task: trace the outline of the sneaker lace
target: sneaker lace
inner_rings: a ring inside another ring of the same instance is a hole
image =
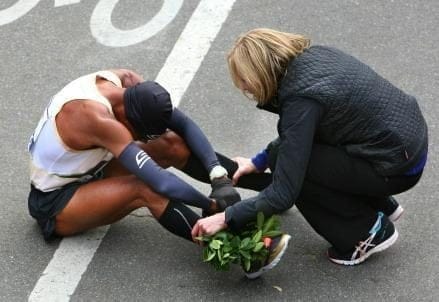
[[[358,258],[363,256],[368,251],[370,247],[372,248],[376,246],[377,245],[371,243],[375,237],[377,233],[381,228],[381,220],[384,214],[382,212],[378,212],[378,217],[375,223],[369,232],[370,236],[364,241],[359,241],[358,245],[356,245],[354,253],[352,255],[351,260],[354,260]]]
[[[355,250],[352,256],[351,260],[354,260],[358,258],[357,256],[359,253],[359,257],[362,257],[367,251],[369,247],[373,247],[377,245],[371,243],[373,240],[376,234],[377,233],[374,233],[364,241],[360,241],[358,245],[355,248]]]

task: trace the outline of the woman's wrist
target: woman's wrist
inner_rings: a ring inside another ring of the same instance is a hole
[[[221,212],[217,214],[222,222],[223,228],[224,229],[226,229],[228,226],[226,222],[225,213],[225,211],[224,211],[222,212]]]

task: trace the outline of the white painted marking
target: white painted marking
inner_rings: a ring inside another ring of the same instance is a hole
[[[209,0],[201,0],[174,47],[156,79],[157,82],[163,83],[174,97],[174,106],[178,105],[183,95],[197,71],[206,54],[236,0],[213,1]],[[88,232],[82,236],[69,237],[62,240],[60,245],[29,297],[29,301],[35,302],[68,301],[75,290],[83,274],[87,268],[109,227],[107,226]]]
[[[55,301],[60,302],[69,300],[93,256],[99,246],[109,227],[105,226],[90,231],[82,235],[66,238],[62,240],[52,259],[40,278],[29,297],[28,301],[35,302],[44,301],[48,302]]]
[[[19,1],[10,7],[2,10],[0,10],[0,26],[10,23],[23,16],[26,14],[39,3],[40,0],[19,0]]]
[[[111,19],[112,12],[119,0],[100,0],[93,11],[90,22],[90,28],[92,34],[98,42],[104,45],[112,47],[121,47],[133,45],[142,42],[155,35],[172,21],[178,13],[183,3],[183,0],[165,0],[161,9],[151,20],[142,26],[129,30],[121,30],[113,26]]]
[[[58,7],[68,5],[80,3],[81,0],[55,0],[55,5],[53,6]]]
[[[221,28],[223,23],[227,17],[235,1],[231,0],[213,1],[205,0],[200,2],[170,54],[165,63],[166,68],[162,68],[156,80],[170,92],[174,106],[178,106],[185,91],[189,85],[202,62],[210,47],[212,42]]]

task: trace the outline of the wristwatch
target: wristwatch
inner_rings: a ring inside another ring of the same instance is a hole
[[[219,165],[217,165],[210,171],[209,176],[209,177],[211,181],[216,178],[220,178],[226,176],[228,176],[228,174],[227,170],[223,167]]]

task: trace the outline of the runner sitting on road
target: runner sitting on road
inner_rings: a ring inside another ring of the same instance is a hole
[[[59,236],[70,236],[103,225],[112,224],[140,207],[147,207],[160,224],[172,233],[192,241],[191,230],[199,216],[185,205],[202,208],[204,215],[213,214],[240,200],[240,195],[233,187],[226,170],[220,163],[208,140],[197,125],[177,108],[173,108],[169,93],[157,83],[143,80],[139,75],[129,70],[119,69],[98,72],[83,76],[71,82],[53,97],[46,109],[29,143],[31,158],[31,189],[28,200],[30,215],[36,219],[46,240]],[[193,162],[197,163],[197,174],[206,175],[213,188],[211,194],[207,197],[169,171],[162,169],[172,166],[191,174]],[[262,272],[275,266],[287,247],[283,241],[274,240],[270,247],[269,261],[258,268]],[[267,177],[262,174],[255,177],[242,178],[244,187],[261,183],[258,179]],[[233,172],[239,167],[235,162],[227,161],[227,169]]]
[[[220,166],[212,147],[197,125],[179,110],[173,107],[168,92],[157,83],[149,81],[144,82],[138,74],[128,70],[101,71],[78,78],[70,83],[54,96],[45,111],[30,141],[29,148],[31,155],[31,189],[28,202],[30,214],[38,221],[46,240],[55,235],[62,236],[73,235],[98,226],[110,224],[121,219],[137,208],[148,207],[152,214],[166,229],[191,241],[191,228],[199,216],[182,203],[202,208],[207,213],[212,213],[240,199],[239,193],[233,188],[224,168]],[[182,168],[190,150],[200,159],[212,182],[212,195],[207,197],[164,168],[171,166]]]
[[[421,177],[427,157],[428,139],[426,123],[415,98],[401,91],[361,62],[337,49],[323,46],[310,46],[310,40],[303,36],[267,29],[255,29],[238,38],[228,57],[229,68],[235,85],[246,94],[252,95],[261,108],[279,115],[278,129],[279,137],[252,159],[240,157],[236,159],[240,166],[232,178],[235,182],[246,176],[265,171],[269,167],[273,173],[273,181],[255,197],[234,204],[221,213],[197,221],[192,232],[194,237],[213,234],[227,227],[238,230],[261,211],[267,216],[287,210],[295,204],[313,228],[333,246],[326,252],[330,260],[338,264],[353,265],[361,263],[374,253],[386,249],[396,241],[398,234],[392,222],[402,214],[403,209],[391,195],[406,191],[415,185]],[[221,164],[226,165],[223,158]]]

